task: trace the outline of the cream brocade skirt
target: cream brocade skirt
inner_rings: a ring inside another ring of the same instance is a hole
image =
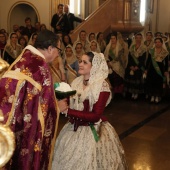
[[[100,138],[98,142],[95,141],[93,134],[89,126],[79,126],[76,132],[73,130],[73,126],[71,123],[67,123],[63,128],[60,133],[56,141],[53,159],[52,166],[52,170],[126,170],[127,168],[124,152],[123,148],[120,142],[117,134],[114,129],[109,122],[102,122],[100,126]]]

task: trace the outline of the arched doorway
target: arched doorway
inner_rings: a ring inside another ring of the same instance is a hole
[[[35,22],[40,21],[40,19],[37,11],[35,7],[32,6],[32,4],[21,3],[19,4],[14,4],[10,11],[8,18],[8,27],[11,33],[13,25],[16,24],[20,26],[25,26],[25,19],[26,17],[30,17],[31,18],[31,22],[34,27]]]

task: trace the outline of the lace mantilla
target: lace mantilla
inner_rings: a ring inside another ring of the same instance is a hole
[[[81,76],[75,79],[71,85],[73,90],[77,90],[77,91],[76,95],[72,98],[70,100],[70,108],[77,110],[82,110],[84,109],[84,105],[83,104],[84,100],[88,98],[89,99],[90,109],[89,111],[92,111],[93,106],[97,101],[99,97],[100,93],[100,92],[105,91],[110,92],[110,96],[107,102],[107,104],[110,102],[111,98],[111,94],[110,89],[108,83],[104,80],[107,78],[108,74],[108,67],[105,59],[103,54],[101,53],[94,53],[94,57],[92,63],[92,67],[90,73],[89,84],[84,90],[83,87],[83,76]]]

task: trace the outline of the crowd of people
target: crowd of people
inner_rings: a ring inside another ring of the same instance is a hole
[[[104,109],[116,95],[121,95],[124,97],[129,94],[132,100],[136,100],[142,95],[149,99],[151,103],[159,103],[164,95],[168,95],[170,66],[170,34],[165,34],[158,32],[154,34],[149,30],[145,35],[142,33],[134,33],[132,38],[127,41],[120,32],[113,32],[108,36],[109,42],[107,42],[102,32],[95,32],[87,33],[85,29],[80,31],[76,41],[73,43],[69,35],[74,28],[73,22],[84,22],[70,13],[68,5],[58,4],[58,13],[52,17],[51,25],[54,29],[54,32],[48,30],[45,25],[38,22],[33,27],[29,16],[25,20],[25,27],[14,25],[13,32],[9,34],[3,29],[0,30],[0,42],[1,58],[0,63],[5,65],[0,81],[0,114],[4,114],[4,123],[9,126],[15,134],[16,138],[16,149],[12,158],[4,169],[17,169],[32,170],[48,169],[67,170],[71,169],[82,170],[100,169],[105,170],[126,170],[128,167],[125,156],[124,150],[114,129],[103,115]],[[53,86],[55,82],[67,82],[77,93],[69,99],[56,100]],[[63,128],[56,140],[56,134],[59,116],[60,111],[64,113],[69,121]]]
[[[52,76],[53,76],[54,82],[58,81],[59,82],[63,81],[70,84],[75,78],[79,76],[78,71],[78,61],[83,54],[90,51],[94,52],[103,53],[109,67],[109,73],[108,78],[114,97],[118,94],[122,95],[124,97],[131,93],[132,100],[137,100],[140,96],[144,96],[150,99],[150,102],[159,103],[164,95],[168,95],[169,85],[169,74],[170,66],[169,62],[170,42],[168,33],[165,34],[158,32],[154,34],[150,31],[143,35],[143,33],[135,33],[130,43],[122,37],[121,32],[115,32],[109,35],[109,42],[107,43],[102,32],[94,33],[95,32],[88,33],[84,30],[80,31],[77,39],[73,42],[68,34],[60,30],[55,33],[60,37],[61,46],[61,50],[58,58],[56,58],[53,63],[49,63]],[[38,33],[42,30],[48,30],[44,25],[37,22],[34,28],[31,23],[31,19],[28,17],[25,19],[26,27],[21,31],[17,25],[14,25],[13,32],[9,34],[3,29],[0,30],[0,40],[1,58],[10,64],[12,64],[26,46],[30,45],[34,46]],[[152,79],[153,75],[159,75],[160,80]],[[42,25],[44,29],[40,29]],[[160,71],[156,71],[158,67]],[[63,10],[65,8],[61,6]],[[159,84],[159,89],[157,85],[157,84]]]

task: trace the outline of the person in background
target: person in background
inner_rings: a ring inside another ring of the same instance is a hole
[[[100,51],[101,53],[100,48],[96,40],[91,40],[90,43],[90,49],[92,52],[96,52],[100,53]]]
[[[36,22],[35,25],[36,33],[38,34],[41,30],[40,29],[41,25],[40,22]]]
[[[146,62],[149,54],[150,49],[152,49],[154,45],[154,40],[153,33],[150,31],[148,31],[147,33],[146,31],[144,45],[145,45],[147,49],[146,56]],[[146,97],[147,100],[148,96],[147,93],[145,97]]]
[[[28,35],[24,34],[25,35],[22,35],[25,39],[27,43],[29,42],[29,38]]]
[[[65,26],[67,31],[65,32],[68,34],[73,32],[74,28],[74,22],[79,22],[80,23],[84,21],[84,19],[82,19],[78,17],[77,17],[72,13],[70,13],[69,9],[69,5],[67,4],[65,5],[64,6],[64,12],[67,19],[66,25]]]
[[[68,21],[66,17],[66,15],[64,15],[64,10],[63,12],[64,6],[63,4],[59,4],[57,10],[58,8],[58,12],[57,13],[53,15],[51,22],[51,26],[54,30],[54,34],[55,33],[57,34],[58,32],[67,33],[67,26],[66,26]]]
[[[45,24],[41,24],[40,27],[40,31],[47,30],[47,28]]]
[[[90,170],[96,169],[109,170],[126,170],[127,168],[124,151],[117,134],[114,129],[104,116],[103,113],[105,108],[111,100],[111,92],[108,84],[105,79],[107,78],[108,74],[108,69],[106,61],[103,54],[99,53],[87,52],[81,58],[79,62],[79,71],[78,71],[81,76],[77,77],[71,84],[71,89],[78,91],[74,96],[70,98],[70,105],[68,111],[66,115],[69,120],[60,132],[59,136],[57,137],[53,159],[52,166],[52,170],[67,170],[71,169],[78,170],[82,169],[85,170],[89,169]]]
[[[20,26],[19,29],[20,34],[23,35],[24,33],[23,32],[25,28],[24,26]]]
[[[0,55],[2,58],[3,53],[6,43],[6,38],[5,34],[0,32]]]
[[[60,54],[61,58],[63,56],[63,52],[65,48],[63,41],[63,35],[64,35],[60,30],[57,34],[60,38],[61,50],[62,50]]]
[[[10,127],[10,129],[14,132],[15,136],[16,147],[13,155],[10,161],[5,165],[4,169],[19,170],[34,170],[51,169],[51,164],[53,152],[54,144],[56,139],[59,111],[64,111],[68,108],[67,104],[66,99],[59,101],[56,99],[53,86],[52,79],[49,69],[48,63],[52,62],[54,58],[58,56],[58,51],[60,48],[60,44],[59,37],[50,31],[44,31],[40,32],[35,43],[35,48],[29,44],[19,57],[15,61],[8,70],[3,76],[0,81],[0,112],[4,117],[3,124]]]
[[[22,36],[18,39],[18,44],[21,45],[22,49],[23,49],[27,46],[27,42],[25,38]]]
[[[0,33],[4,33],[5,35],[6,31],[5,29],[4,29],[0,29]]]
[[[74,52],[76,56],[76,57],[78,60],[81,59],[82,55],[86,52],[84,52],[83,46],[81,42],[77,42],[75,45],[75,48],[72,49],[76,52]]]
[[[154,42],[153,38],[154,40],[153,33],[151,31],[147,31],[149,32],[146,32],[145,37],[144,45],[145,44],[147,48],[147,52],[148,51],[152,48],[153,48]]]
[[[100,32],[98,33],[96,38],[100,48],[101,52],[104,53],[106,46],[106,40],[105,42],[103,34],[104,33]]]
[[[7,39],[7,43],[4,49],[2,58],[6,61],[11,65],[15,60],[21,53],[22,52],[22,48],[21,45],[18,44],[18,37],[16,33],[14,32],[12,32],[9,36],[8,41]]]
[[[30,17],[26,17],[25,20],[25,25],[26,25],[24,29],[23,30],[22,35],[26,34],[27,35],[28,35],[29,40],[31,36],[31,35],[36,32],[35,26],[34,28],[31,23],[31,18]]]
[[[53,83],[60,82],[66,82],[66,78],[64,66],[63,61],[61,57],[62,56],[58,56],[58,57],[54,59],[52,63],[49,63],[49,65],[51,73],[53,79]]]
[[[147,49],[143,42],[143,37],[141,33],[136,33],[134,37],[133,41],[129,49],[128,62],[127,66],[125,70],[125,91],[126,93],[130,93],[131,95],[132,100],[137,100],[140,94],[144,94],[145,84],[145,78],[144,74],[146,63],[146,55]]]
[[[167,82],[168,71],[168,67],[169,53],[166,48],[163,44],[163,39],[158,37],[154,39],[154,48],[153,48],[149,51],[149,55],[146,64],[146,68],[145,72],[147,76],[146,81],[147,92],[150,97],[151,97],[150,100],[151,103],[159,103],[161,100],[163,96],[163,84],[164,86]]]
[[[17,32],[19,29],[19,25],[15,24],[13,26],[13,32]]]
[[[75,50],[75,44],[76,46],[77,42],[81,42],[81,43],[83,46],[83,50],[86,52],[90,51],[90,43],[88,39],[87,34],[85,30],[81,30],[79,33],[79,34],[76,41],[73,43],[73,47]]]
[[[154,35],[155,38],[162,38],[162,32],[156,32]]]
[[[124,42],[122,37],[119,34],[121,33],[112,33],[111,36],[109,44],[107,45],[104,53],[109,69],[109,73],[108,77],[112,87],[112,90],[114,97],[123,96],[124,96],[124,81],[125,69],[127,65],[128,57],[128,45]]]
[[[78,76],[78,60],[75,55],[74,52],[74,51],[71,45],[67,45],[69,46],[65,46],[67,47],[65,48],[63,57],[65,62],[64,64],[66,72],[66,77],[68,85],[69,84],[71,84],[74,79]]]
[[[93,41],[91,40],[96,40],[95,33],[91,32],[88,37],[89,42]]]
[[[64,34],[62,37],[62,41],[65,47],[68,45],[72,45],[71,46],[73,45],[71,38],[68,34]]]
[[[37,33],[33,33],[31,36],[29,42],[28,40],[28,45],[30,45],[34,46],[36,40],[38,35]]]
[[[7,40],[9,36],[9,33],[4,29],[0,29],[0,33],[3,33],[5,35],[6,39]]]

